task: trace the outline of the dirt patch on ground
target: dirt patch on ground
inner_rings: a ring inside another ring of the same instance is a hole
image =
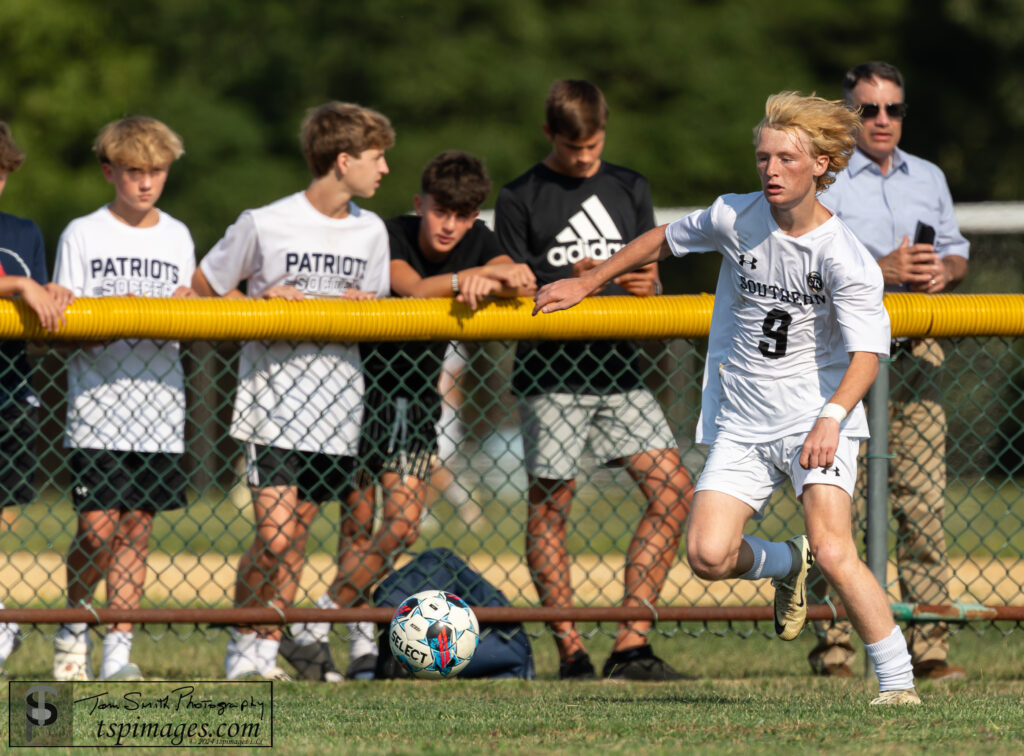
[[[153,553],[150,557],[146,589],[147,602],[156,606],[228,607],[236,575],[238,556]],[[8,588],[4,601],[8,606],[44,604],[50,606],[62,606],[65,583],[63,555],[50,551],[37,554],[21,551],[0,555],[0,584]],[[951,561],[955,577],[950,590],[959,600],[993,606],[1024,605],[1024,560],[987,559],[984,563],[964,558]],[[695,578],[682,559],[671,570],[661,601],[669,605],[729,606],[770,603],[774,592],[768,581],[728,581],[708,583]],[[596,556],[581,555],[571,568],[577,603],[584,605],[616,605],[622,598],[623,555]],[[515,555],[483,555],[472,556],[469,563],[516,604],[536,604],[537,596],[524,561]],[[334,576],[334,555],[317,553],[311,555],[303,574],[300,603],[309,603],[323,593]],[[895,563],[889,563],[890,598],[897,602]],[[102,587],[96,599],[103,601]]]

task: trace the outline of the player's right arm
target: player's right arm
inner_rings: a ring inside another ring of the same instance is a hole
[[[197,267],[193,275],[191,283],[191,287],[197,296],[202,297],[218,297],[222,296],[213,289],[201,267]],[[244,294],[239,289],[235,288],[222,295],[226,298],[244,298]]]
[[[214,245],[196,268],[191,281],[191,287],[199,297],[246,298],[237,285],[252,275],[255,269],[258,241],[257,229],[251,213],[246,210],[226,231],[224,237]]]
[[[556,281],[541,288],[535,298],[534,316],[539,312],[548,313],[570,308],[617,277],[656,262],[672,255],[666,237],[666,226],[659,226],[647,232],[628,244],[603,263],[586,271],[579,276]]]

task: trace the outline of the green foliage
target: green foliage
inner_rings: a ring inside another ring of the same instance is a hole
[[[162,206],[188,223],[202,255],[241,211],[302,188],[309,179],[295,140],[304,109],[332,98],[359,102],[387,113],[399,134],[389,158],[393,173],[366,205],[386,216],[408,210],[424,162],[443,149],[455,146],[486,156],[496,187],[513,178],[547,153],[541,127],[543,94],[556,77],[586,77],[602,85],[613,108],[606,157],[649,175],[658,205],[696,205],[723,193],[757,188],[748,144],[766,95],[787,88],[838,98],[840,77],[848,66],[867,59],[888,59],[905,69],[912,108],[904,144],[945,167],[959,200],[1016,199],[1022,194],[1018,152],[1024,148],[1024,87],[1021,79],[1024,8],[1008,0],[871,0],[854,5],[838,0],[761,2],[757,0],[651,0],[630,4],[607,0],[430,3],[423,0],[382,0],[360,4],[297,0],[255,0],[245,3],[160,3],[6,0],[0,7],[0,49],[4,49],[4,75],[0,81],[0,116],[10,122],[30,161],[10,183],[2,206],[40,222],[51,251],[64,224],[110,198],[88,147],[102,124],[128,113],[145,112],[165,120],[185,138],[187,153],[173,171]]]

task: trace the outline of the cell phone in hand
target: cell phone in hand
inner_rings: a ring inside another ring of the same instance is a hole
[[[934,228],[928,224],[918,221],[917,224],[913,244],[934,244],[935,236],[936,233]]]

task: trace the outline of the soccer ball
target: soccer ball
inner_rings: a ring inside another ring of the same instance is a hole
[[[475,652],[479,641],[479,625],[476,617],[465,601],[454,594],[438,590],[430,590],[415,594],[404,600],[397,610],[391,622],[389,633],[390,646],[395,659],[415,677],[439,679],[454,677],[468,664]]]

